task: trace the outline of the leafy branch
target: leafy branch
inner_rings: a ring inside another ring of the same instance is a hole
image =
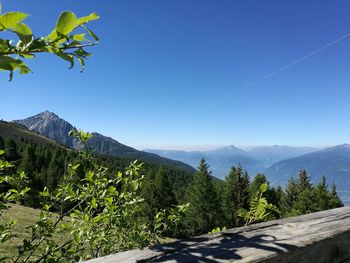
[[[36,53],[49,53],[57,56],[66,61],[70,64],[70,68],[73,68],[76,60],[80,63],[82,72],[85,67],[85,60],[92,55],[83,48],[94,46],[98,44],[99,40],[96,34],[86,26],[87,23],[100,18],[96,13],[92,13],[87,16],[78,18],[72,11],[65,11],[60,14],[55,27],[50,34],[45,37],[35,37],[30,27],[23,22],[29,15],[21,12],[8,12],[1,15],[1,4],[0,7],[0,32],[7,31],[13,33],[18,37],[18,41],[14,41],[7,39],[0,39],[0,71],[9,71],[10,80],[12,80],[14,71],[18,70],[20,74],[26,74],[33,71],[25,64],[24,59],[29,59],[34,58]]]
[[[255,222],[267,221],[272,219],[274,213],[280,215],[280,212],[276,206],[269,203],[265,197],[263,197],[263,195],[268,189],[268,184],[266,183],[262,183],[264,184],[261,184],[258,192],[255,198],[251,200],[250,205],[250,209],[248,212],[246,209],[242,208],[239,209],[239,216],[245,219],[245,225],[247,225],[251,224]]]

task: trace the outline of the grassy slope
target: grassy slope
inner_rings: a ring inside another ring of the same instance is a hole
[[[2,218],[2,222],[8,222],[12,220],[16,220],[17,222],[13,229],[14,237],[9,240],[3,244],[0,245],[0,254],[12,258],[17,255],[17,247],[22,244],[23,239],[31,237],[30,236],[28,227],[34,225],[39,218],[40,213],[40,209],[35,209],[23,206],[16,204],[11,204],[10,209],[5,212]],[[70,235],[69,233],[62,233],[54,236],[54,239],[60,243],[62,243],[68,240]],[[176,241],[176,239],[172,238],[163,238],[159,241],[162,243],[168,243]]]
[[[26,229],[30,226],[35,225],[35,223],[39,218],[40,214],[40,210],[22,206],[17,204],[10,204],[10,209],[4,212],[2,219],[2,222],[8,222],[12,220],[16,220],[16,224],[13,228],[14,237],[9,240],[3,244],[0,245],[0,254],[10,257],[17,255],[17,247],[22,244],[23,239],[31,237],[29,233],[30,229]],[[54,236],[54,239],[58,241],[63,242],[69,238],[69,233],[62,233]]]

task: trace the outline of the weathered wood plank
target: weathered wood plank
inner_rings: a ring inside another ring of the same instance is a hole
[[[88,263],[102,263],[123,262],[127,263],[144,262],[209,262],[264,262],[268,263],[287,262],[309,263],[338,262],[350,262],[350,206],[326,211],[253,225],[229,230],[219,233],[199,236],[183,241],[128,251],[92,260]]]

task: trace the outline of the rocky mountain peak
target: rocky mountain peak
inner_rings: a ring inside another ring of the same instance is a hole
[[[83,147],[82,143],[75,138],[68,135],[71,130],[76,128],[74,126],[54,113],[47,110],[38,114],[28,118],[20,120],[14,120],[13,122],[26,126],[30,130],[34,131],[59,143],[74,149],[82,149]],[[180,167],[188,172],[192,173],[196,170],[189,165],[176,161],[164,158],[154,154],[140,151],[126,145],[122,144],[110,137],[107,137],[101,134],[92,132],[92,137],[88,142],[87,146],[95,151],[94,153],[114,156],[131,159],[136,159],[147,162],[173,166],[174,167]]]
[[[59,119],[59,116],[54,113],[47,110],[43,112],[36,115],[37,116],[43,119],[51,120],[55,119]]]

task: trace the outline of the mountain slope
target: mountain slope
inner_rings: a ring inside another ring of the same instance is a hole
[[[263,166],[268,167],[278,162],[283,160],[292,158],[303,155],[309,153],[321,150],[321,148],[309,147],[294,147],[286,146],[275,145],[271,146],[265,146],[253,147],[246,150],[247,154],[252,158],[253,158],[262,164]]]
[[[14,140],[15,141],[26,141],[37,144],[57,147],[64,148],[64,147],[58,144],[52,140],[46,137],[32,131],[28,130],[28,128],[27,127],[20,124],[7,122],[3,121],[0,121],[0,135],[5,138],[10,138]]]
[[[12,122],[20,124],[28,128],[29,130],[34,131],[56,142],[67,146],[74,149],[81,149],[82,145],[74,138],[68,135],[69,131],[75,128],[71,124],[60,118],[55,114],[48,111],[46,111],[41,113],[25,119],[21,120],[15,120]]]
[[[265,146],[253,147],[247,150],[243,150],[232,145],[223,147],[214,150],[202,151],[185,151],[163,150],[150,149],[145,151],[154,153],[167,158],[178,160],[196,167],[198,165],[200,158],[205,158],[207,162],[212,170],[214,175],[219,178],[224,178],[229,172],[231,166],[240,164],[250,175],[252,177],[256,175],[256,173],[260,173],[264,172],[266,168],[275,163],[282,160],[287,159],[315,151],[319,150],[319,148],[304,147],[274,146]]]
[[[93,133],[92,139],[88,141],[88,146],[92,148],[94,153],[126,158],[136,159],[151,163],[165,165],[182,169],[187,172],[194,173],[195,169],[189,165],[181,162],[168,159],[151,153],[140,151],[125,145],[111,138],[98,133]],[[46,111],[31,117],[20,120],[14,120],[13,122],[26,126],[27,128],[51,139],[59,143],[74,149],[81,149],[82,145],[75,139],[68,135],[69,131],[75,128],[72,124],[60,118],[52,112]]]
[[[281,161],[269,167],[266,171],[269,180],[273,183],[283,185],[287,183],[288,179],[292,176],[296,176],[299,170],[306,169],[310,175],[313,182],[319,182],[323,176],[326,176],[328,182],[330,185],[333,181],[339,190],[350,190],[350,145],[348,144],[341,145],[329,148],[297,157]]]

